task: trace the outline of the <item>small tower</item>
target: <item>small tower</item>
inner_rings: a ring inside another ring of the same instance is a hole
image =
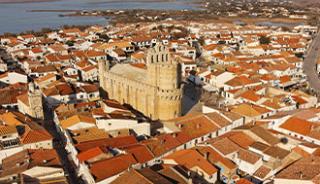
[[[36,89],[35,84],[32,82],[30,82],[28,88],[29,86],[28,92],[28,96],[30,111],[31,112],[30,116],[39,119],[44,119],[43,105],[42,102],[42,95],[39,89]]]
[[[110,69],[110,61],[108,60],[98,60],[98,65],[99,79],[100,89],[100,93],[101,97],[105,98],[106,96],[107,98],[107,92],[105,90],[107,89],[106,82],[106,76]]]
[[[99,77],[100,85],[104,90],[105,88],[105,76],[109,70],[110,68],[110,64],[109,62],[111,61],[107,60],[99,60],[98,63],[99,73]]]

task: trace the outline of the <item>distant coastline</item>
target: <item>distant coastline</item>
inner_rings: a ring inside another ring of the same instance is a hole
[[[0,23],[7,26],[0,26],[0,34],[9,33],[16,33],[25,32],[29,30],[40,31],[44,28],[56,29],[64,25],[103,25],[110,24],[110,21],[117,17],[117,10],[129,11],[133,9],[140,9],[139,12],[135,11],[135,14],[129,14],[136,17],[142,9],[155,10],[173,10],[177,11],[198,9],[198,5],[191,2],[196,2],[201,0],[120,0],[0,0]],[[99,16],[94,14],[94,12],[106,11],[108,10],[112,10],[116,12],[113,14],[107,13]],[[125,16],[121,14],[121,20],[125,21]],[[151,14],[153,17],[156,16]]]
[[[112,1],[94,2],[89,2],[93,4],[97,4],[118,3],[125,2],[142,3],[155,3],[168,2],[172,2],[172,0],[112,0]],[[9,4],[26,3],[30,3],[45,2],[49,2],[62,1],[60,0],[0,0],[0,4]],[[188,2],[188,3],[193,4],[199,1],[195,0],[197,1]],[[186,4],[186,2],[182,2],[180,3]]]
[[[25,3],[36,3],[43,2],[47,2],[62,1],[60,0],[0,0],[0,4],[10,4]]]

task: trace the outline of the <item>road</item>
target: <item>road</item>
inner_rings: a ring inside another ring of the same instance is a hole
[[[319,55],[320,43],[320,33],[318,33],[312,43],[306,55],[303,65],[303,69],[306,75],[307,75],[307,79],[311,88],[319,95],[320,93],[320,79],[316,70],[316,66]]]

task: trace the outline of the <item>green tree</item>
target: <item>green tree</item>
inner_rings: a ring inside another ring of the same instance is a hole
[[[74,46],[74,42],[72,41],[67,41],[66,44],[70,47]]]
[[[262,35],[259,39],[260,44],[270,44],[271,41],[269,37],[263,36]]]

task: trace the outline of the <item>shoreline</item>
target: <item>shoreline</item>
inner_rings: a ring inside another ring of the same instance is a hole
[[[29,3],[36,3],[49,2],[53,2],[62,1],[60,0],[0,0],[0,5],[3,4],[14,4]]]
[[[101,4],[118,3],[130,3],[128,2],[135,3],[157,3],[174,2],[171,0],[110,0],[112,1],[96,2],[89,2],[92,4]],[[28,3],[34,3],[49,2],[64,1],[62,0],[0,0],[0,4],[11,4]],[[197,4],[202,1],[200,0],[193,0],[190,2],[183,2],[181,1],[175,3],[182,4]]]
[[[107,20],[105,25],[97,24],[87,24],[83,25],[79,24],[73,25],[62,25],[58,27],[53,28],[47,27],[40,28],[39,30],[28,30],[22,31],[15,33],[1,33],[0,36],[7,34],[17,35],[30,32],[39,33],[44,33],[43,30],[50,30],[55,31],[61,29],[65,27],[87,27],[95,25],[105,26],[107,25],[124,24],[128,24],[138,22],[158,22],[165,21],[170,18],[177,21],[194,21],[196,20],[201,21],[205,21],[215,23],[233,23],[237,21],[243,22],[247,24],[257,24],[266,22],[270,22],[272,24],[280,24],[278,23],[288,24],[283,27],[289,27],[295,24],[302,24],[307,22],[308,20],[293,19],[285,18],[277,17],[279,18],[268,18],[270,19],[259,17],[261,18],[239,17],[221,17],[211,16],[201,10],[190,10],[186,11],[180,10],[161,10],[139,9],[130,9],[126,10],[118,10],[96,11],[93,12],[101,12],[98,14],[92,15],[82,14],[85,11],[79,10],[29,10],[32,12],[56,12],[67,13],[65,14],[61,14],[56,16],[65,17],[90,17],[103,18]],[[158,19],[141,19],[141,17],[158,17]],[[140,16],[136,16],[138,12]],[[183,17],[183,19],[180,18]]]
[[[86,25],[62,25],[58,28],[50,28],[46,27],[42,28],[39,30],[27,30],[20,32],[15,33],[11,32],[9,33],[4,33],[0,34],[0,38],[3,37],[10,36],[14,36],[27,34],[42,35],[43,35],[50,32],[62,30],[61,29],[77,28],[81,29],[85,29],[91,26],[97,25],[98,24],[94,24],[90,25],[88,24]]]
[[[70,12],[79,12],[82,10],[51,10],[47,9],[49,10],[27,10],[27,12],[42,12],[46,13],[55,12],[60,12],[62,13],[67,12],[65,13]]]
[[[216,23],[233,23],[240,21],[249,24],[255,24],[257,25],[267,23],[273,24],[275,26],[283,24],[284,25],[279,27],[290,27],[295,24],[302,24],[307,22],[310,20],[292,19],[280,16],[271,18],[242,16],[232,17],[224,15],[215,15],[213,7],[204,6],[204,0],[193,0],[189,1],[179,1],[178,4],[193,4],[194,9],[145,9],[132,9],[128,8],[108,9],[101,10],[97,9],[90,10],[72,9],[35,9],[27,10],[27,12],[39,12],[48,13],[52,12],[57,13],[57,17],[90,17],[103,18],[108,20],[103,26],[109,25],[137,23],[140,22],[159,22],[168,20],[183,21],[206,21]],[[172,0],[126,0],[122,1],[118,0],[110,0],[112,1],[100,2],[89,2],[92,3],[112,3],[117,2],[121,3],[130,2],[148,2],[152,3],[167,2],[172,2]],[[47,2],[62,1],[60,0],[0,0],[0,4],[3,2],[10,1],[11,3],[22,2]],[[94,25],[101,25],[100,23],[84,24],[76,24],[73,26]],[[62,24],[56,27],[49,28],[53,30],[61,28],[66,25]],[[26,30],[18,32],[30,32],[30,30]],[[41,31],[43,28],[39,28]]]

